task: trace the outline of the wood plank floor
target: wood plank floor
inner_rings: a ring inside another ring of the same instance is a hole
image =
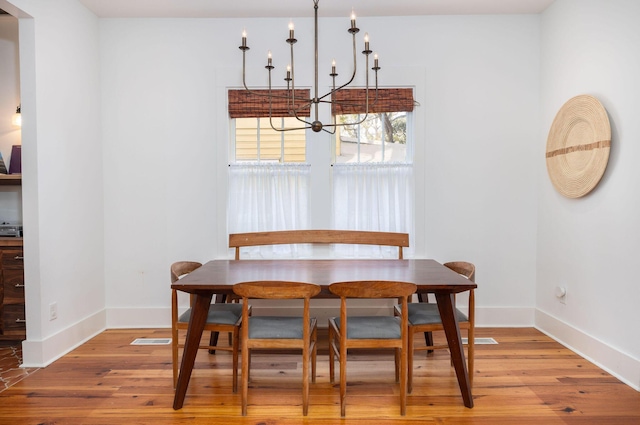
[[[0,341],[0,392],[1,392],[28,376],[30,374],[38,369],[25,368],[21,368],[20,365],[22,362],[22,348],[19,341]]]
[[[170,330],[108,330],[49,366],[38,370],[0,394],[0,424],[286,424],[439,424],[513,424],[524,425],[569,424],[640,424],[640,393],[629,387],[534,329],[498,329],[482,328],[477,330],[477,337],[493,337],[499,345],[477,345],[473,410],[464,407],[446,349],[428,357],[422,353],[417,355],[414,391],[408,398],[407,416],[399,416],[398,389],[394,383],[392,355],[357,354],[350,356],[348,368],[347,418],[341,421],[338,388],[329,383],[326,349],[318,356],[318,382],[311,387],[309,416],[301,416],[301,404],[299,354],[256,354],[252,359],[252,382],[250,386],[248,416],[240,416],[240,394],[231,394],[230,354],[223,351],[213,356],[200,349],[183,410],[172,410],[173,396],[170,346],[130,346],[135,338],[169,338]]]

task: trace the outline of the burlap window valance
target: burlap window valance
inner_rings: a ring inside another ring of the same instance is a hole
[[[295,115],[290,113],[291,105],[291,91],[284,89],[271,90],[272,97],[271,106],[271,115],[270,112],[269,90],[253,90],[249,92],[245,90],[228,90],[228,108],[230,118],[244,118],[267,117],[290,117]],[[300,117],[310,117],[310,108],[308,103],[304,109],[299,109],[308,102],[310,95],[310,89],[296,89],[295,93],[297,114]]]
[[[365,111],[366,89],[342,89],[333,94],[332,99],[333,103],[332,108],[332,115],[360,114],[369,113],[398,112],[412,112],[414,107],[413,89],[409,88],[388,88],[384,89],[378,89],[377,100],[375,89],[369,89],[369,111]]]

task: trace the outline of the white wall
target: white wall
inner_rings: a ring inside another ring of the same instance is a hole
[[[427,129],[426,136],[418,141],[428,145],[421,166],[425,168],[423,200],[426,204],[424,222],[425,256],[443,261],[463,259],[476,263],[479,288],[477,292],[478,323],[482,326],[531,325],[533,318],[535,270],[535,174],[535,148],[538,135],[535,129],[539,119],[539,29],[537,16],[474,17],[433,17],[421,25],[413,26],[417,43],[404,51],[405,55],[423,56],[428,76],[427,94],[424,113]]]
[[[46,364],[105,327],[106,320],[104,271],[102,151],[100,136],[100,88],[98,54],[98,20],[75,0],[56,1],[42,0],[11,0],[6,9],[3,1],[2,8],[20,17],[20,57],[23,124],[23,188],[27,339],[23,344],[25,366]],[[49,305],[57,302],[58,319],[49,321]]]
[[[640,301],[640,289],[635,271],[640,245],[640,170],[636,159],[640,156],[640,123],[638,119],[640,83],[640,57],[637,52],[640,41],[640,2],[633,0],[557,0],[542,16],[542,71],[541,86],[543,135],[536,147],[536,165],[539,175],[539,190],[536,304],[539,311],[535,322],[538,327],[618,376],[636,389],[640,388],[640,334],[634,325],[638,323],[637,312]],[[577,199],[568,199],[556,192],[547,175],[544,153],[548,130],[558,110],[570,98],[580,94],[591,94],[599,99],[608,112],[612,130],[612,146],[607,170],[598,186],[587,196]],[[566,305],[560,304],[554,296],[555,286],[565,286],[567,290]]]
[[[283,72],[287,57],[286,42],[288,19],[100,19],[100,42],[103,107],[102,118],[105,160],[105,249],[108,326],[155,326],[168,323],[168,266],[173,261],[185,259],[202,260],[228,256],[226,224],[226,184],[228,141],[225,87],[241,85],[240,33],[246,27],[249,37],[249,85],[265,85],[264,64],[267,49],[272,48],[276,70]],[[478,266],[478,304],[480,325],[532,326],[535,299],[536,153],[539,117],[539,16],[446,16],[358,19],[359,28],[370,33],[372,46],[380,54],[381,85],[415,84],[420,105],[415,111],[416,131],[416,167],[419,177],[416,254],[441,260],[467,259]],[[350,68],[348,19],[321,19],[321,84],[325,84],[333,53],[341,73]],[[296,18],[296,72],[309,86],[312,76],[312,20]],[[310,161],[321,164],[330,155],[327,136],[310,134]],[[313,193],[320,203],[330,203],[327,179]]]

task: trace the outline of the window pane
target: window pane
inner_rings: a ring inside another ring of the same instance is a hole
[[[269,118],[236,118],[235,123],[235,145],[236,161],[295,162],[305,162],[306,147],[305,130],[277,131],[272,129]],[[290,128],[297,127],[302,124],[294,118],[273,118],[273,125],[279,128]]]
[[[235,147],[236,161],[253,161],[257,160],[257,118],[239,118],[235,120]]]
[[[336,163],[343,163],[354,162],[358,163],[371,162],[408,162],[406,151],[407,141],[407,112],[391,112],[387,113],[374,114],[362,115],[336,115],[336,122],[342,124],[354,124],[338,127],[336,134]]]
[[[259,156],[260,160],[267,161],[280,161],[281,155],[281,133],[276,131],[271,128],[270,121],[267,117],[259,120],[260,127],[259,136],[259,143],[260,149]],[[274,117],[273,122],[274,126],[279,126],[282,120]]]

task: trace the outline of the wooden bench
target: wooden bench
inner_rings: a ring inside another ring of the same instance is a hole
[[[403,247],[409,247],[409,235],[405,233],[343,230],[288,230],[286,231],[256,232],[248,233],[238,233],[229,235],[229,248],[235,248],[235,259],[240,260],[240,247],[270,245],[295,244],[346,244],[387,246],[398,247],[398,258],[403,260]]]

